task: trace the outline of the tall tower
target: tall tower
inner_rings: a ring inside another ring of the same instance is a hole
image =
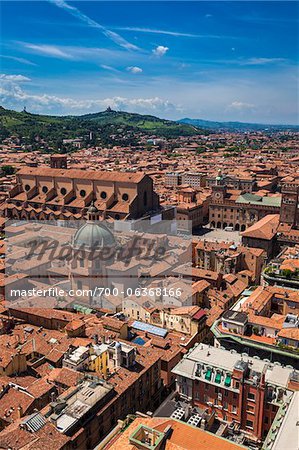
[[[215,201],[221,203],[223,202],[226,194],[226,187],[223,176],[220,168],[219,170],[216,179],[215,185],[212,186],[212,193],[213,201]]]
[[[299,200],[299,185],[294,182],[289,182],[282,185],[282,199],[280,211],[280,220],[282,223],[286,223],[293,226],[299,225],[299,214],[298,210]]]

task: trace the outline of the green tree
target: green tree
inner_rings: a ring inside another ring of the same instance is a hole
[[[14,174],[16,170],[13,166],[9,165],[5,165],[1,167],[2,172],[5,176]]]

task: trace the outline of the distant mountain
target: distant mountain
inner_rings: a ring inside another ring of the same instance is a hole
[[[178,123],[192,125],[197,127],[204,128],[212,130],[243,131],[273,131],[286,130],[299,131],[299,126],[293,125],[271,125],[254,123],[234,122],[220,122],[198,119],[183,118],[178,121]]]
[[[120,143],[124,141],[134,141],[136,133],[141,133],[149,136],[153,135],[163,137],[190,136],[204,132],[191,124],[178,123],[174,121],[161,119],[154,116],[136,114],[118,111],[114,111],[109,108],[105,111],[93,114],[89,114],[78,116],[57,116],[32,114],[25,111],[18,112],[0,107],[0,137],[5,137],[13,134],[31,139],[37,136],[50,142],[69,138],[74,138],[87,135],[91,132],[105,143],[109,143],[110,137],[114,136],[113,143],[118,143],[118,137]]]

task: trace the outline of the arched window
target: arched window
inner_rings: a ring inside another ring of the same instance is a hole
[[[48,187],[47,186],[43,186],[42,188],[42,192],[45,193],[49,192],[48,191]]]
[[[61,188],[60,192],[63,196],[66,195],[67,191],[65,188]]]
[[[86,195],[86,191],[84,190],[80,190],[80,195],[81,197],[85,197]]]
[[[104,191],[102,191],[100,195],[102,199],[106,199],[107,197],[107,193]]]
[[[124,201],[128,201],[129,197],[130,196],[126,193],[125,192],[122,196],[122,200]]]

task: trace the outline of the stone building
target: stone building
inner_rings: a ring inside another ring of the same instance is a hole
[[[211,228],[223,228],[230,227],[237,231],[243,231],[257,221],[269,214],[277,214],[280,212],[281,200],[281,196],[262,196],[238,190],[232,190],[228,189],[220,172],[216,179],[216,184],[212,186],[212,195],[209,208],[209,220]]]

